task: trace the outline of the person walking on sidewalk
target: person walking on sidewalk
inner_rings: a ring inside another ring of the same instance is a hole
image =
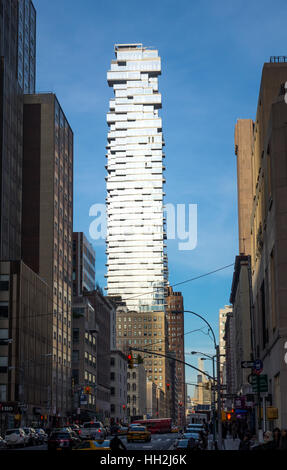
[[[127,450],[126,446],[125,446],[119,438],[117,434],[116,433],[112,439],[111,439],[110,443],[110,447],[111,451],[114,451]]]
[[[239,450],[243,451],[247,450],[250,450],[251,441],[251,437],[250,433],[245,433],[245,436],[244,434],[243,438],[240,443],[238,451]]]

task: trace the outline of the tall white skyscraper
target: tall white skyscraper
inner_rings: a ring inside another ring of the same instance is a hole
[[[162,120],[159,116],[162,100],[158,88],[158,77],[161,73],[161,61],[157,50],[145,47],[141,44],[116,44],[115,49],[116,59],[112,61],[107,77],[109,85],[113,87],[115,97],[110,100],[110,110],[106,117],[109,127],[107,151],[107,290],[108,296],[121,296],[130,310],[145,311],[164,311],[164,289],[167,279],[167,261],[164,241],[166,237],[164,229],[163,200],[164,194],[163,189],[164,181]]]

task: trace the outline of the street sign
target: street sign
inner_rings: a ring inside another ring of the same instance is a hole
[[[265,373],[264,375],[257,375],[251,376],[251,381],[253,392],[268,392],[268,377]]]
[[[241,368],[254,368],[254,361],[242,361],[241,364]]]
[[[18,410],[18,404],[15,402],[1,402],[0,405],[0,413],[16,413]]]
[[[263,362],[259,359],[255,361],[254,362],[253,373],[258,374],[256,375],[260,375],[263,370]]]

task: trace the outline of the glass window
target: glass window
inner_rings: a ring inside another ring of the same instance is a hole
[[[9,290],[9,275],[0,275],[0,291],[5,291]]]
[[[0,328],[0,339],[8,339],[8,329],[6,329]]]
[[[79,350],[73,350],[72,355],[72,361],[79,361]]]
[[[0,384],[0,401],[2,402],[6,402],[7,400],[7,385],[3,384]]]
[[[8,302],[1,301],[0,304],[0,318],[8,318]]]

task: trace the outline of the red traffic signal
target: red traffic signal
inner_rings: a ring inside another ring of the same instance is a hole
[[[166,387],[168,391],[170,388],[170,384],[168,383],[166,383]]]
[[[128,368],[132,369],[134,365],[133,362],[133,358],[131,354],[130,353],[127,357],[128,361]]]

